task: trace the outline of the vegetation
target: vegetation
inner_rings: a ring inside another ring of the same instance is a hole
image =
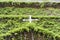
[[[60,37],[60,31],[59,30],[60,29],[59,26],[60,26],[60,18],[57,17],[55,18],[55,17],[37,17],[40,20],[36,22],[29,23],[29,22],[20,22],[23,21],[21,20],[22,18],[19,17],[19,16],[18,17],[10,17],[10,18],[9,17],[2,17],[2,18],[0,18],[2,20],[0,21],[0,29],[1,31],[0,31],[0,36],[8,36],[8,35],[12,35],[12,33],[15,33],[15,32],[22,32],[22,31],[26,30],[28,33],[32,28],[34,31],[36,31],[36,32],[42,32],[47,34],[47,33],[52,36],[55,37],[57,36]],[[33,18],[35,18],[34,16]],[[22,17],[22,16],[21,16]],[[21,21],[20,21],[21,20]]]
[[[30,38],[31,40],[34,40],[34,39],[37,40],[38,39],[38,37],[40,38],[41,35],[41,40],[60,40],[60,9],[57,8],[42,8],[44,6],[44,3],[42,4],[41,8],[28,8],[28,7],[25,7],[26,8],[14,7],[13,5],[12,7],[2,7],[2,8],[0,8],[0,40],[29,40],[29,39],[26,39],[27,36],[29,36],[25,34],[29,34],[29,35],[31,38]],[[27,19],[29,15],[32,15],[32,18],[35,19],[36,18],[40,19],[38,21],[34,21],[34,22],[30,23],[29,22],[24,22],[22,21],[23,19]],[[19,36],[19,35],[21,35]],[[29,33],[30,33],[30,34]],[[37,35],[36,34],[37,34]],[[39,36],[38,35],[39,35]],[[22,37],[21,36],[22,36]]]
[[[38,8],[40,9],[32,8],[20,8],[10,7],[6,7],[4,8],[0,8],[0,15],[33,15],[46,16],[60,16],[60,11],[59,13],[60,9],[54,8],[45,8],[47,9],[43,8]],[[47,11],[48,11],[48,12],[47,13]],[[58,13],[58,14],[57,15],[57,13]]]
[[[50,7],[59,8],[60,3],[58,3],[52,2],[54,3],[50,2],[45,2],[41,3],[37,2],[0,2],[0,7],[16,7],[23,8],[27,7],[32,8],[45,8]]]

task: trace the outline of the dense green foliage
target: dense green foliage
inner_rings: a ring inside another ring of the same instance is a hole
[[[20,8],[10,7],[6,7],[4,8],[0,8],[0,15],[33,15],[46,16],[60,16],[60,9],[50,8],[45,8],[47,9],[42,8],[36,9],[38,8]],[[57,15],[57,13],[58,13],[58,14]]]
[[[59,30],[60,30],[60,18],[59,17],[41,17],[39,16],[39,17],[37,17],[40,20],[36,22],[29,23],[29,22],[22,22],[22,20],[21,20],[22,18],[21,17],[23,17],[23,16],[20,17],[20,16],[16,15],[16,16],[8,17],[8,16],[5,16],[5,17],[0,18],[0,29],[1,31],[0,31],[0,38],[1,36],[7,36],[7,35],[11,35],[11,33],[15,33],[15,32],[21,32],[25,30],[29,32],[29,30],[33,29],[34,31],[36,31],[36,32],[43,32],[44,34],[51,35],[51,36],[56,37],[57,36],[60,37],[60,31]],[[34,17],[34,16],[32,18],[36,18],[36,16]],[[25,18],[29,16],[26,16]],[[17,16],[17,17],[16,17]],[[48,33],[48,34],[47,33]]]
[[[41,33],[46,34],[52,36],[54,39],[55,40],[56,37],[60,38],[60,11],[59,13],[60,9],[50,8],[44,8],[46,9],[42,8],[38,8],[40,9],[34,8],[20,8],[10,7],[6,7],[4,8],[0,8],[0,37],[11,35],[13,34],[11,33],[17,34],[17,32],[23,32],[24,30],[28,32],[32,29],[36,32],[43,32]],[[34,18],[37,18],[40,20],[36,21],[35,21],[31,23],[27,22],[23,22],[22,19],[24,18],[28,18],[29,15],[32,15],[32,18],[36,19]],[[58,38],[58,40],[59,40],[59,39]]]

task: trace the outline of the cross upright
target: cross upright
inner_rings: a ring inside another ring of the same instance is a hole
[[[31,23],[33,21],[38,21],[38,19],[32,19],[31,15],[29,15],[29,19],[23,19],[23,21],[29,21]]]

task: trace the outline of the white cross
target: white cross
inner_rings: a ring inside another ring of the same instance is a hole
[[[35,20],[38,21],[38,19],[32,19],[31,15],[29,15],[29,19],[23,19],[23,21],[29,21],[30,23]]]

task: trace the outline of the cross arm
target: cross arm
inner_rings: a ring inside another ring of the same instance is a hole
[[[32,19],[32,21],[38,21],[38,19]]]
[[[29,21],[29,19],[23,19],[23,21]]]

